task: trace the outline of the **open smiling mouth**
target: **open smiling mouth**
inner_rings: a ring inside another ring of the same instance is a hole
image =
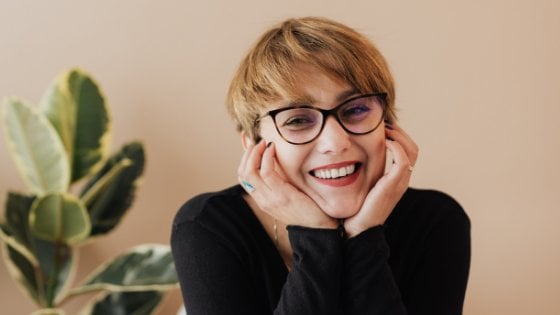
[[[337,168],[313,170],[308,173],[313,176],[320,179],[341,179],[349,176],[355,173],[360,167],[362,163],[353,164]]]

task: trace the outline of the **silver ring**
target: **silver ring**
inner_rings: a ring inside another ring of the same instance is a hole
[[[241,183],[244,188],[250,193],[251,193],[255,191],[255,187],[251,184],[248,182],[244,180],[241,180]]]
[[[413,165],[409,165],[408,169],[411,173],[414,169],[414,166]]]

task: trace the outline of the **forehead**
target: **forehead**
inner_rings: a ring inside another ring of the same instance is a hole
[[[295,71],[294,80],[291,84],[284,84],[277,100],[269,103],[265,110],[267,111],[285,107],[304,104],[327,108],[333,107],[353,96],[359,94],[359,91],[343,80],[311,66],[301,66]]]

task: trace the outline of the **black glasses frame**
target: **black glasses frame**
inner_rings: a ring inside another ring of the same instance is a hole
[[[370,133],[377,129],[381,123],[385,119],[386,111],[386,101],[387,93],[371,93],[357,96],[346,100],[340,104],[329,110],[318,108],[308,105],[286,107],[273,110],[267,112],[256,120],[255,121],[255,126],[263,118],[267,116],[271,116],[278,134],[287,142],[294,145],[301,145],[309,143],[315,140],[321,134],[326,122],[328,116],[332,115],[343,129],[348,133],[354,135],[362,135]],[[276,115],[287,110],[295,109],[297,108],[307,108],[319,111],[323,117],[322,123],[318,133],[311,140],[304,142],[293,142],[286,139],[282,133],[281,133],[276,121]],[[380,120],[372,129],[365,132],[359,132],[361,133],[354,132],[346,128],[346,127],[337,114],[337,112],[340,108],[348,103],[360,98],[364,98],[367,97],[379,97],[381,100],[382,110],[383,112]]]

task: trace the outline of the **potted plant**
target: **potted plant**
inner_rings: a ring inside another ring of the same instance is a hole
[[[63,314],[62,304],[74,296],[93,291],[101,293],[82,310],[80,314],[152,314],[167,291],[178,287],[173,261],[167,245],[140,245],[105,263],[79,284],[72,288],[80,246],[107,234],[119,224],[132,203],[137,185],[144,168],[144,151],[142,143],[134,142],[123,145],[119,151],[109,156],[111,122],[108,109],[99,87],[89,75],[78,69],[72,69],[59,75],[48,89],[37,110],[18,98],[8,98],[3,101],[1,112],[2,123],[10,152],[29,192],[7,192],[4,219],[0,224],[0,237],[4,261],[11,275],[38,307],[36,314]]]

